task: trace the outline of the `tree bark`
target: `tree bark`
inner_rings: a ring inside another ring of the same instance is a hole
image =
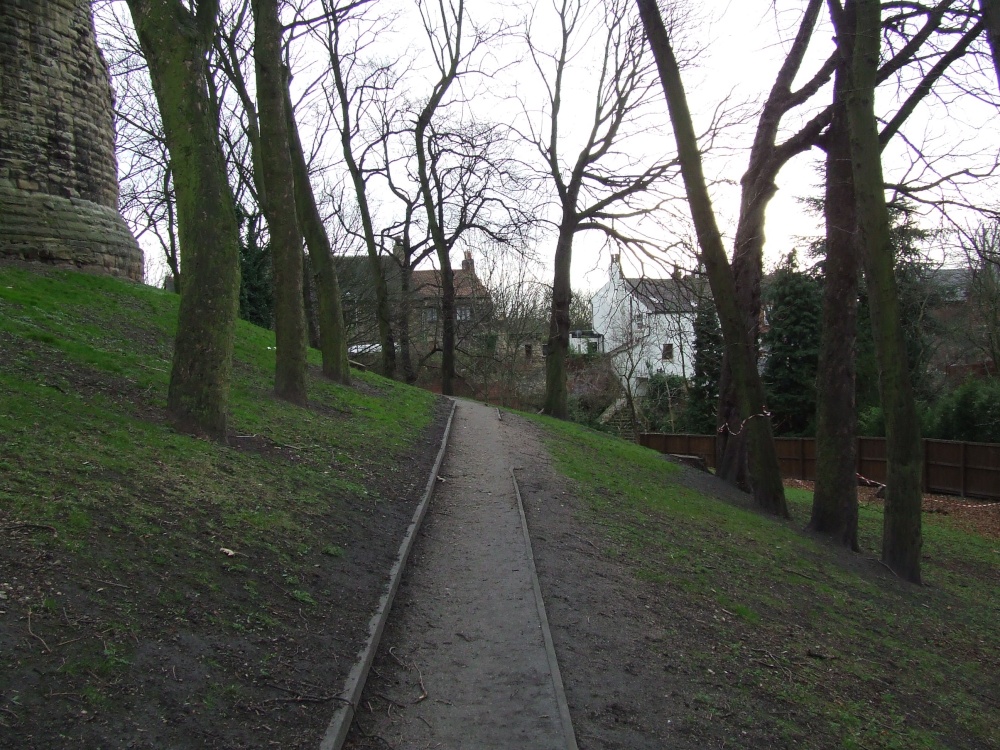
[[[285,85],[281,59],[281,26],[278,14],[277,0],[253,0],[255,27],[254,51],[260,119],[261,163],[267,196],[263,207],[269,230],[274,279],[274,308],[276,348],[275,393],[281,398],[300,405],[307,404],[306,377],[306,326],[302,294],[303,276],[302,237],[297,223],[293,172],[289,148],[288,117],[285,112]]]
[[[568,415],[568,394],[566,372],[569,345],[571,288],[570,276],[575,220],[572,216],[567,216],[568,209],[564,208],[564,217],[560,226],[554,259],[553,293],[551,306],[550,325],[546,363],[546,396],[543,408],[544,413],[565,420]]]
[[[759,118],[747,168],[741,180],[741,204],[734,245],[732,268],[738,302],[755,357],[759,358],[759,346],[765,217],[768,205],[777,192],[776,178],[780,170],[792,157],[809,149],[819,135],[825,123],[823,115],[815,117],[780,145],[776,146],[782,119],[787,112],[813,95],[828,80],[833,70],[833,59],[829,60],[802,88],[794,92],[791,87],[801,67],[823,4],[822,0],[809,0],[793,43],[775,79]],[[737,391],[727,354],[723,359],[717,436],[717,476],[745,490],[750,486],[747,439],[741,434],[735,434],[740,424]]]
[[[739,397],[742,422],[740,428],[748,433],[751,474],[755,502],[763,509],[783,517],[789,516],[777,460],[770,421],[764,409],[764,392],[756,367],[756,361],[736,299],[734,280],[715,217],[702,168],[701,157],[679,70],[656,0],[637,0],[644,28],[657,64],[674,131],[684,184],[704,263],[718,311],[724,339]]]
[[[857,422],[855,396],[857,313],[859,262],[856,231],[857,221],[849,138],[844,100],[848,92],[848,66],[853,48],[853,39],[840,38],[845,60],[836,74],[833,118],[826,138],[826,188],[824,206],[826,230],[826,257],[824,267],[823,323],[817,373],[816,481],[809,530],[826,534],[848,548],[858,552],[858,505],[856,463]],[[847,12],[853,16],[853,7],[849,2]],[[853,22],[845,27],[853,31]]]
[[[315,272],[307,254],[303,251],[303,262],[302,285],[303,307],[306,324],[307,338],[307,345],[312,348],[320,348],[319,326],[313,298],[316,293]]]
[[[226,438],[234,334],[239,304],[239,236],[235,209],[207,88],[206,56],[216,28],[218,2],[200,2],[196,17],[177,0],[127,0],[151,77],[164,127],[176,192],[178,231],[181,250],[183,281],[167,405],[169,417],[178,429],[205,434],[222,440]]]
[[[921,445],[919,423],[908,368],[899,303],[894,277],[893,262],[894,257],[881,163],[878,124],[873,106],[880,40],[880,5],[878,0],[857,0],[855,46],[851,60],[851,80],[847,103],[847,114],[858,219],[870,303],[873,335],[880,372],[879,384],[886,425],[887,455],[887,478],[882,545],[882,561],[901,577],[916,583],[920,583],[921,521]]]
[[[980,5],[985,23],[993,62],[999,86],[1000,84],[1000,0],[980,0]]]
[[[402,367],[405,383],[413,385],[417,379],[417,373],[413,364],[410,335],[410,315],[412,307],[411,303],[412,271],[410,267],[410,251],[405,246],[401,251],[401,257],[397,259],[400,266],[400,291],[399,314],[397,326],[399,333],[401,368]]]
[[[332,248],[316,203],[301,142],[295,120],[286,79],[283,89],[284,102],[294,180],[294,190],[297,217],[309,249],[310,261],[314,266],[318,301],[319,347],[322,354],[322,371],[325,376],[344,385],[350,384],[350,372],[347,341],[339,282],[332,258]]]

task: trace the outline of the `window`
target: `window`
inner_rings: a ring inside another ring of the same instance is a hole
[[[596,354],[598,351],[598,341],[587,341],[587,354]]]
[[[471,308],[468,306],[462,305],[464,306],[458,306],[455,311],[455,319],[458,321],[466,322],[471,320],[472,317],[471,312]]]
[[[674,355],[674,348],[673,343],[664,343],[662,347],[662,359],[665,361],[673,361]]]
[[[424,309],[424,321],[428,323],[435,323],[438,318],[438,312],[437,308],[432,306]]]
[[[526,360],[531,360],[533,352],[531,344],[524,344],[524,352]]]

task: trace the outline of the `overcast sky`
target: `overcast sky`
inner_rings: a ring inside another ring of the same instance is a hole
[[[805,0],[681,0],[689,15],[673,42],[690,60],[683,73],[698,132],[703,132],[720,106],[743,115],[743,124],[724,129],[706,157],[706,171],[713,182],[712,193],[720,225],[730,244],[739,206],[739,180],[745,169],[757,110],[766,95],[797,26]],[[991,70],[977,71],[973,67],[965,71],[971,86],[980,86],[980,99],[943,89],[940,96],[923,104],[906,127],[907,140],[897,139],[884,154],[886,180],[893,183],[923,171],[924,180],[954,169],[956,165],[977,167],[994,160],[1000,145],[995,81]],[[779,191],[768,209],[765,254],[769,267],[794,248],[804,251],[809,239],[823,234],[821,220],[801,203],[802,198],[821,196],[821,153],[815,148],[786,165],[778,178]],[[525,49],[515,36],[483,60],[484,68],[496,68],[521,57],[491,80],[469,81],[477,94],[469,100],[480,116],[503,120],[522,127],[524,110],[537,111],[544,93],[536,70],[526,60]],[[380,35],[382,55],[396,56],[408,49],[413,61],[406,86],[416,99],[429,78],[426,39],[410,0],[379,0],[375,6],[381,14],[395,8],[405,14],[392,33]],[[555,43],[551,0],[468,0],[470,14],[480,21],[503,18],[513,22],[534,10],[537,38]],[[611,251],[598,232],[578,236],[574,249],[573,288],[593,290],[605,283]],[[588,85],[594,78],[586,58],[599,46],[592,40],[578,43],[577,74],[570,85],[564,131],[587,122]],[[823,14],[800,79],[809,78],[833,50],[832,31]],[[629,145],[630,152],[674,153],[665,103],[659,94],[657,113],[666,129]],[[986,178],[966,187],[966,199],[986,204],[999,194],[996,180]],[[925,144],[933,152],[951,156],[931,166],[913,167],[906,144]],[[628,274],[667,275],[672,259],[689,267],[690,259],[666,255],[662,268],[625,261]],[[554,234],[543,236],[537,247],[541,280],[551,280],[549,263],[554,247]],[[788,132],[829,101],[829,87],[814,98],[816,102],[788,120]],[[690,236],[684,221],[669,219],[659,231],[667,245],[671,234]],[[295,82],[308,81],[321,62],[309,62],[308,51],[297,58],[306,68],[296,72]],[[333,172],[343,167],[336,167],[338,140],[330,134],[326,139]],[[880,94],[879,109],[891,110],[893,91],[888,89]],[[929,214],[924,223],[935,227],[941,218]],[[309,142],[308,124],[300,118],[305,142]],[[389,213],[392,200],[376,201]],[[674,210],[684,215],[687,209],[678,202]],[[682,193],[679,179],[672,192]],[[573,106],[581,107],[579,116],[572,114]],[[522,105],[510,98],[515,90]]]

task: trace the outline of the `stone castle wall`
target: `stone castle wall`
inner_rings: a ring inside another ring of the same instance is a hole
[[[0,255],[77,266],[143,280],[143,254],[118,212],[118,190],[112,115],[112,95],[107,68],[98,49],[88,0],[1,0],[0,5]]]

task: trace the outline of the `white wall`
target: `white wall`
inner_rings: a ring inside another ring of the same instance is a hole
[[[652,314],[645,305],[629,293],[617,262],[613,259],[608,282],[594,293],[593,300],[593,316],[594,330],[605,336],[605,351],[612,354],[613,366],[624,384],[628,384],[634,393],[643,381],[658,372],[686,377],[693,376],[694,346],[694,313]],[[663,344],[673,344],[673,358],[667,361],[662,358]]]

